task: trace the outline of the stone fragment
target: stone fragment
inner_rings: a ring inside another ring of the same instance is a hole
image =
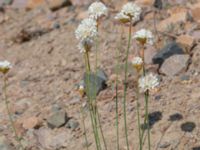
[[[71,119],[67,122],[66,127],[71,129],[74,130],[78,128],[79,126],[79,122],[73,119]]]
[[[171,56],[175,55],[176,54],[184,54],[184,50],[176,43],[174,42],[172,42],[168,44],[163,47],[153,58],[153,60],[152,58],[154,64],[159,64],[160,67],[164,61]]]
[[[23,125],[22,125],[24,129],[28,129],[39,128],[41,125],[41,120],[37,117],[34,116],[29,118],[25,120],[24,119]]]
[[[53,112],[52,115],[47,118],[47,122],[49,127],[52,128],[58,128],[62,126],[66,123],[67,119],[68,119],[67,116],[66,112],[64,110],[60,110],[60,111]]]
[[[160,72],[163,73],[168,76],[172,77],[176,75],[177,75],[183,71],[186,71],[187,68],[189,63],[190,57],[189,55],[175,55],[173,56],[172,56],[166,60],[163,64],[160,69]]]

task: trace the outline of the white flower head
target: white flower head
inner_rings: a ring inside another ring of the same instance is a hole
[[[78,27],[75,32],[76,38],[79,40],[84,40],[88,38],[92,39],[96,38],[98,34],[97,29],[97,24],[95,20],[91,18],[86,18],[88,19],[84,19]]]
[[[123,14],[128,16],[132,18],[132,20],[136,21],[140,19],[140,15],[142,11],[141,7],[140,7],[134,3],[133,2],[129,2],[123,6],[121,11]]]
[[[107,16],[108,12],[108,10],[106,6],[101,2],[95,2],[93,3],[89,6],[88,11],[90,17],[96,20],[101,17],[103,16]]]
[[[146,92],[147,90],[151,91],[152,90],[157,86],[159,85],[159,82],[157,77],[151,73],[147,74],[147,75],[140,78],[138,82],[139,86],[141,92]]]
[[[93,43],[95,42],[93,41],[97,38],[98,34],[97,28],[97,24],[95,20],[91,18],[86,18],[88,19],[84,19],[78,27],[75,32],[75,35],[76,37],[79,41],[80,42],[78,47],[79,47],[82,53],[83,49],[87,48],[91,48]]]
[[[154,37],[151,31],[144,29],[142,29],[138,31],[134,34],[133,38],[134,38],[143,44],[147,44],[145,43],[152,45],[153,44],[155,40],[154,41]]]
[[[12,69],[11,63],[7,61],[0,61],[0,72],[4,73],[4,74],[8,72],[10,69],[11,67]]]

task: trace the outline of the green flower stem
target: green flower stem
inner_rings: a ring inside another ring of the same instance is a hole
[[[151,146],[150,137],[150,129],[149,120],[148,113],[149,115],[148,105],[149,91],[146,91],[145,94],[145,116],[147,117],[145,117],[147,121],[146,124],[147,122],[148,136],[148,150],[151,150]]]
[[[145,112],[144,125],[147,125],[148,133],[147,132],[148,136],[148,146],[150,149],[151,144],[150,143],[150,128],[148,114],[149,114],[148,109],[148,105],[149,91],[148,91],[144,93],[145,97]],[[145,131],[145,130],[144,128],[142,131],[141,137],[143,145],[142,143],[143,146],[145,139],[144,135]],[[144,137],[144,141],[143,139]]]
[[[132,33],[132,20],[130,19],[129,31],[128,42],[126,54],[125,67],[125,74],[124,89],[123,103],[124,119],[125,132],[126,140],[127,150],[129,150],[129,146],[128,135],[127,123],[126,114],[126,104],[127,88],[127,82],[128,66],[128,59],[130,46],[131,42],[131,38],[132,34],[131,31]]]
[[[139,101],[139,87],[138,83],[137,84],[137,92],[136,90],[137,94],[136,92],[137,96],[136,98],[137,100],[137,120],[138,124],[139,138],[140,150],[142,150],[142,145],[143,147],[142,142],[141,130],[140,126],[141,124],[140,119],[140,115],[139,106],[140,108]],[[138,82],[139,78],[139,72],[138,70],[137,77],[137,82]]]
[[[142,45],[142,54],[143,66],[143,76],[147,75],[146,74],[145,65],[145,59],[144,52],[145,54],[144,50],[144,48],[145,50],[144,45]]]
[[[96,98],[97,98],[97,85],[95,87],[94,93],[95,91],[94,100],[95,105],[94,110],[95,115],[94,113],[96,120],[97,118],[96,123],[96,125],[99,127],[101,135],[103,140],[103,145],[104,143],[105,150],[107,150],[107,146],[104,134],[102,128],[102,126],[100,120],[100,116],[98,110]],[[95,50],[96,48],[95,55],[95,84],[97,84],[97,77],[98,63],[98,52],[99,40],[97,37],[96,41]],[[99,31],[99,20],[97,20],[97,31]]]
[[[89,76],[91,71],[90,66],[89,55],[87,51],[85,54],[86,73],[87,82],[86,84],[86,88],[89,106],[90,114],[91,121],[94,135],[95,139],[96,146],[97,150],[100,150],[101,148],[100,144],[99,143],[99,139],[97,129],[95,122],[93,107],[92,100],[91,98],[89,84],[90,86],[90,80]]]
[[[9,102],[7,96],[7,79],[5,73],[4,76],[4,88],[3,86],[4,97],[6,108],[9,118],[11,125],[15,135],[15,138],[19,145],[22,150],[26,150],[25,149],[22,144],[21,142],[21,138],[17,135],[17,132],[15,127],[14,122],[11,115],[12,115],[9,108],[9,104],[8,106]]]

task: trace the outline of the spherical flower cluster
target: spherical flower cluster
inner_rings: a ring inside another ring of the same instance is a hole
[[[75,34],[77,39],[82,41],[83,40],[88,39],[86,38],[92,39],[96,38],[98,34],[97,29],[97,25],[96,21],[90,18],[86,18],[88,19],[84,19],[78,27],[75,32]]]
[[[1,61],[0,64],[0,72],[4,73],[4,74],[8,72],[10,69],[11,67],[12,69],[11,63],[7,61]]]
[[[134,68],[138,71],[140,71],[142,67],[143,61],[141,57],[134,57],[131,62]]]
[[[134,38],[142,44],[143,44],[143,45],[147,43],[148,44],[152,45],[154,42],[154,37],[151,31],[144,29],[142,29],[138,31],[134,34],[133,38]]]
[[[81,52],[89,51],[94,42],[95,38],[96,39],[98,35],[97,26],[97,24],[95,20],[90,18],[86,18],[88,19],[84,19],[78,27],[75,32],[75,34],[76,38],[80,41],[79,46],[78,46]]]
[[[157,77],[151,73],[147,74],[147,75],[140,78],[138,82],[139,86],[141,92],[145,92],[149,90],[151,91],[152,90],[157,86],[159,85],[159,82]]]
[[[107,16],[108,12],[108,9],[107,8],[103,3],[99,2],[95,2],[91,4],[88,9],[89,16],[93,19],[97,20],[98,19],[103,16]]]
[[[117,14],[118,15],[114,18],[119,20],[123,22],[124,22],[125,19],[126,21],[127,23],[129,19],[130,22],[130,18],[133,22],[138,20],[140,19],[140,15],[142,11],[142,9],[137,5],[132,2],[129,2],[123,6],[121,12]]]

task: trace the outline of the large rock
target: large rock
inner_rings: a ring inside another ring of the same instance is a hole
[[[166,59],[176,54],[184,54],[184,51],[177,43],[173,42],[171,43],[170,43],[164,46],[165,47],[161,49],[153,58],[153,60],[152,58],[154,64],[159,64],[160,67]]]
[[[176,55],[172,56],[165,61],[160,69],[161,73],[163,73],[168,76],[172,77],[176,75],[177,75],[183,71],[185,71],[187,68],[189,63],[190,57],[189,55]]]
[[[43,149],[50,149],[54,150],[59,149],[64,149],[62,148],[67,147],[67,139],[69,139],[69,134],[64,131],[63,132],[55,133],[51,130],[46,128],[40,128],[40,129],[35,131],[36,138],[37,138],[40,145],[41,145]]]
[[[84,85],[86,86],[88,83],[89,87],[89,91],[88,94],[86,90],[86,93],[93,97],[95,97],[101,90],[105,89],[107,85],[106,86],[106,81],[108,80],[107,76],[104,71],[100,69],[100,70],[97,71],[97,73],[92,73],[88,75],[87,74],[86,72],[84,75]]]
[[[48,126],[51,128],[58,128],[64,125],[68,119],[66,112],[64,110],[60,110],[60,111],[53,112],[51,116],[48,118],[47,119]]]

